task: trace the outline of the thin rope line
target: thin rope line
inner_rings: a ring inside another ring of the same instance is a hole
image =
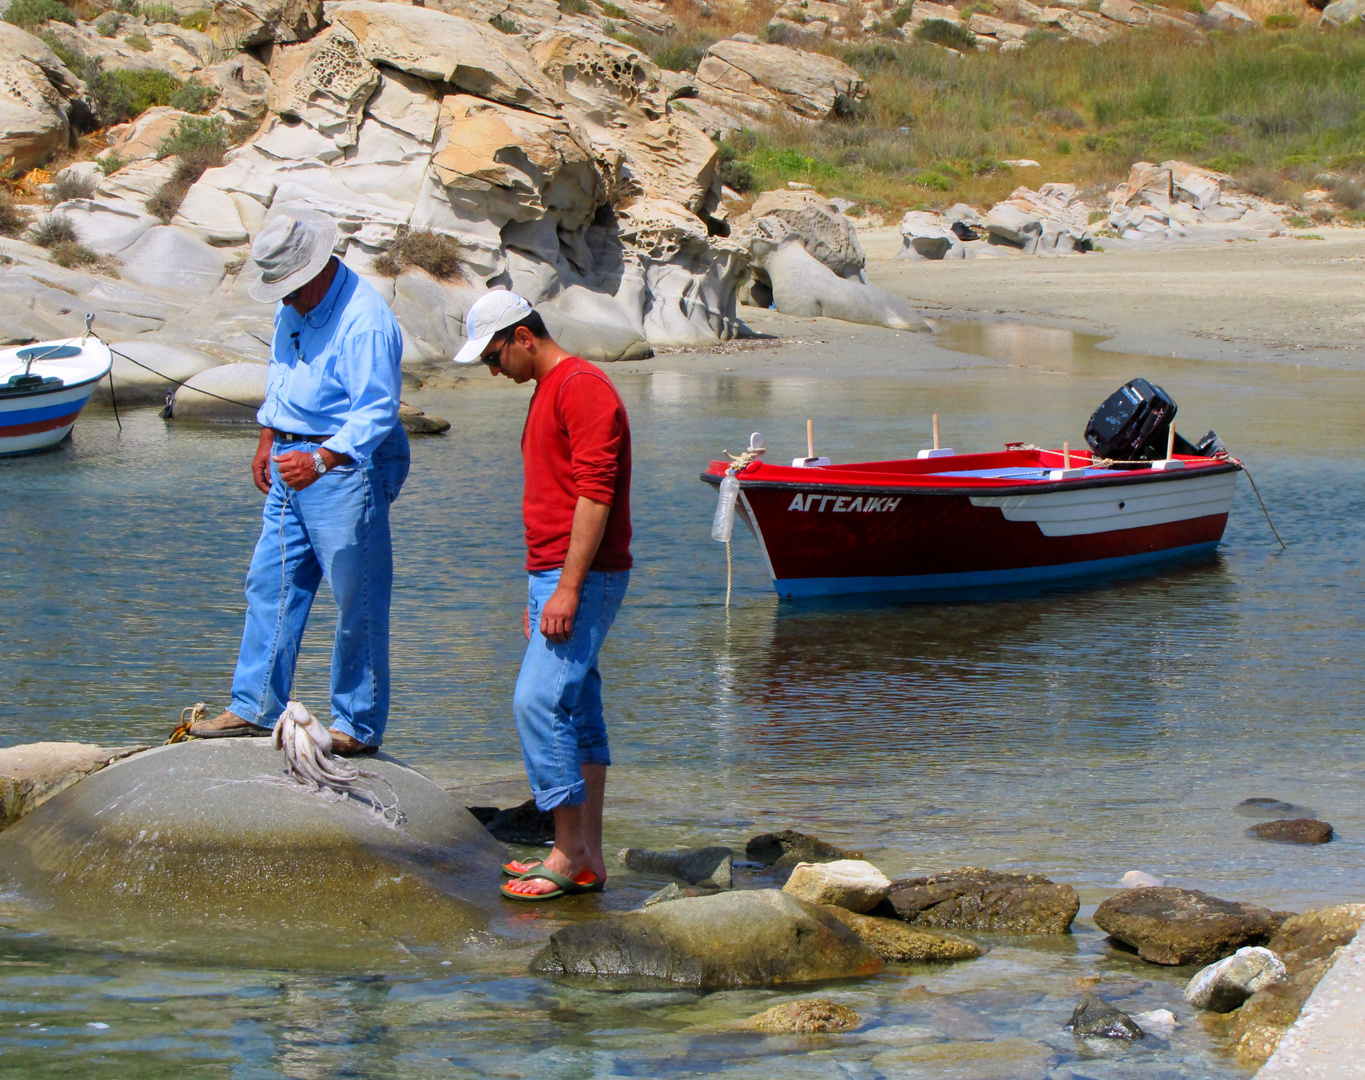
[[[1246,474],[1265,516],[1266,520],[1282,550],[1287,550],[1287,546],[1280,536],[1269,514],[1268,509],[1260,494],[1255,481],[1250,471],[1241,460],[1234,458],[1229,458],[1241,467]]]
[[[186,385],[188,380],[176,380],[123,353],[111,348],[111,353],[124,359],[160,378],[174,385],[177,389]],[[258,408],[257,405],[226,397],[196,387],[194,392],[231,404],[254,410]],[[111,370],[111,387],[112,385],[112,368]]]

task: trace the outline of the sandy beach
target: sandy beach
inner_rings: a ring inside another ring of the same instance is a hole
[[[1360,293],[1365,261],[1365,230],[1332,227],[1299,237],[1216,244],[1177,244],[1054,257],[1014,256],[938,262],[896,260],[901,238],[893,227],[862,231],[870,282],[913,301],[932,322],[963,319],[1008,320],[1106,335],[1105,350],[1203,360],[1281,362],[1358,370],[1365,365],[1365,308]],[[649,360],[614,365],[612,370],[705,372],[727,370],[789,374],[840,372],[849,376],[889,376],[944,359],[930,338],[825,319],[797,318],[743,306],[739,312],[754,331],[779,338],[780,342],[735,342],[711,352],[665,352]]]

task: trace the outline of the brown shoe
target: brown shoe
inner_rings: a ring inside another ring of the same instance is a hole
[[[213,719],[190,724],[187,730],[189,737],[204,739],[236,737],[269,737],[272,733],[272,728],[259,726],[242,719],[229,711],[225,711]]]
[[[333,729],[329,729],[333,742],[333,754],[343,757],[348,757],[360,755],[373,755],[378,753],[380,747],[363,744],[348,734]]]

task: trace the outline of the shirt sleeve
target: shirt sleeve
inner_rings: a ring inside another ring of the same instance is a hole
[[[619,458],[624,432],[618,401],[612,388],[602,379],[590,373],[574,373],[561,388],[558,399],[559,413],[569,437],[572,476],[578,495],[609,506],[614,502]]]
[[[401,338],[395,347],[394,336],[377,329],[351,334],[339,352],[336,363],[336,376],[348,394],[350,406],[342,428],[322,444],[325,448],[350,457],[359,465],[366,465],[371,455],[391,432],[398,421],[400,381]]]

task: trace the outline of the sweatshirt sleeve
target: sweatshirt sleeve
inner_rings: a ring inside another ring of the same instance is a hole
[[[572,374],[560,389],[557,402],[561,420],[568,434],[572,476],[578,495],[609,506],[614,502],[619,459],[624,433],[620,405],[615,392],[605,380],[589,372]]]

